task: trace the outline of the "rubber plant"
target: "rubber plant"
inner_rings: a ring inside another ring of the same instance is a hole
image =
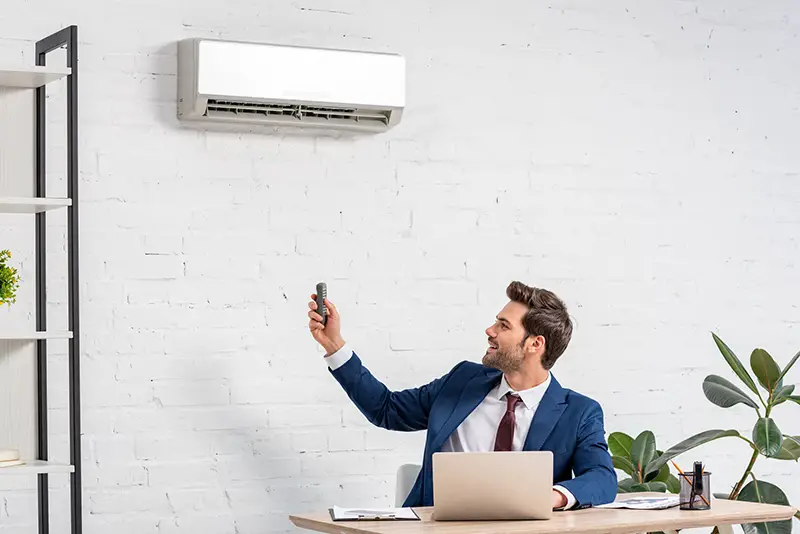
[[[608,442],[614,467],[630,476],[618,481],[618,493],[655,491],[662,492],[678,493],[680,488],[679,480],[670,471],[669,464],[664,464],[657,470],[648,471],[649,465],[664,453],[656,448],[656,440],[652,431],[644,430],[635,439],[622,432],[614,432],[609,435]]]
[[[10,250],[2,250],[0,253],[0,305],[10,305],[16,302],[16,293],[20,279],[17,269],[7,264],[12,256]]]
[[[794,404],[800,405],[800,396],[794,395],[795,385],[785,384],[783,380],[800,357],[800,351],[782,369],[767,351],[761,348],[753,350],[750,357],[750,368],[755,376],[755,380],[739,358],[717,335],[712,333],[714,342],[725,360],[738,378],[752,394],[747,393],[726,378],[713,374],[706,377],[702,386],[705,397],[715,405],[726,409],[741,405],[754,410],[756,417],[750,439],[735,430],[718,429],[701,432],[673,446],[645,467],[645,478],[657,473],[673,458],[703,444],[723,437],[733,437],[747,444],[752,450],[752,454],[739,480],[728,493],[720,496],[726,499],[788,505],[788,500],[784,492],[776,485],[756,478],[753,471],[756,461],[762,456],[769,459],[799,462],[800,458],[800,435],[792,435],[783,431],[774,418],[776,410]],[[792,519],[782,521],[742,525],[746,534],[789,534],[792,530]],[[799,410],[787,417],[788,421],[800,422]],[[800,511],[795,515],[800,521]],[[795,427],[793,432],[800,433]]]

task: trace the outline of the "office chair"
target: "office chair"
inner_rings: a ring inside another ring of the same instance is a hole
[[[416,480],[421,469],[421,465],[415,464],[404,464],[399,467],[397,471],[395,498],[395,507],[402,507],[404,502],[411,490]]]

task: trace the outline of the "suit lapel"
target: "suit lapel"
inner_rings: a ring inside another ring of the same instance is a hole
[[[567,406],[566,399],[566,392],[551,374],[551,382],[540,403],[536,411],[524,444],[523,450],[528,451],[533,451],[540,450],[545,441],[550,435]]]
[[[455,404],[452,412],[440,429],[432,443],[432,451],[439,451],[445,442],[456,429],[466,418],[483,400],[486,396],[499,381],[502,373],[498,371],[488,369],[484,369],[483,372],[478,373],[472,378],[471,378],[463,389],[459,398]]]

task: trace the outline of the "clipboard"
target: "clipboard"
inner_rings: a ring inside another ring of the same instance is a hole
[[[420,521],[421,519],[412,508],[344,508],[336,506],[328,509],[332,521]]]

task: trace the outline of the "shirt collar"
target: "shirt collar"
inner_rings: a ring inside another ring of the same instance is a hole
[[[510,392],[517,394],[521,399],[526,409],[530,410],[537,407],[548,388],[551,382],[551,374],[548,372],[546,380],[543,383],[528,389],[520,391],[514,391],[507,381],[504,374],[500,382],[494,391],[494,395],[498,400],[502,400],[505,395]]]

